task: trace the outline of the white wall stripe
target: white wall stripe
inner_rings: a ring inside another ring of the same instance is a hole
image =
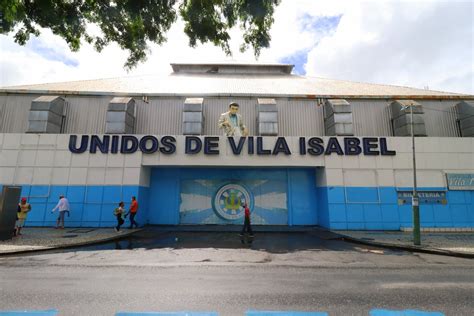
[[[241,155],[234,155],[226,138],[221,136],[219,143],[220,155],[210,155],[202,153],[194,155],[184,155],[185,136],[177,136],[177,152],[169,156],[158,153],[150,155],[139,152],[127,155],[95,153],[71,154],[68,149],[69,135],[9,134],[0,134],[1,143],[0,156],[0,184],[83,185],[135,185],[148,186],[150,170],[152,166],[197,166],[250,167],[254,166],[277,167],[324,167],[317,172],[317,186],[345,186],[349,187],[390,186],[404,187],[412,185],[412,169],[411,138],[393,137],[387,138],[388,148],[397,152],[395,156],[339,156],[335,154],[324,156],[299,155],[299,137],[285,137],[292,154],[288,157],[283,154],[265,156],[249,155],[245,146]],[[474,138],[416,138],[418,176],[419,186],[432,187],[446,187],[445,172],[474,172]],[[276,141],[276,137],[267,137],[264,142],[266,148],[272,148]],[[339,137],[339,142],[343,145],[343,138]],[[328,137],[321,138],[327,143]]]

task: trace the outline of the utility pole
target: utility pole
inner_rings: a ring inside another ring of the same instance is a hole
[[[413,111],[414,106],[413,101],[410,106],[411,110],[411,129],[412,145],[413,167],[413,184],[414,182],[412,197],[412,201],[413,223],[413,239],[414,245],[421,245],[420,228],[419,200],[417,193],[417,185],[416,170],[415,147],[414,126],[413,115],[414,109]]]

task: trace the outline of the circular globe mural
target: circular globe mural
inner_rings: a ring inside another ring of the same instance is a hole
[[[228,184],[223,186],[218,190],[213,199],[213,207],[217,214],[221,217],[227,220],[236,220],[242,218],[244,215],[244,210],[241,206],[246,203],[250,206],[251,202],[249,193],[242,185],[236,184]]]

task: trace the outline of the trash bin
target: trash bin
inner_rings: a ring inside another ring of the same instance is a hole
[[[21,191],[21,186],[3,186],[2,192],[0,196],[0,240],[6,240],[12,238],[15,227],[17,208],[20,199]]]

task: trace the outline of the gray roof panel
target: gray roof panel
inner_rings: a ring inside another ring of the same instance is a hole
[[[321,97],[344,98],[432,98],[473,99],[474,96],[398,86],[364,83],[304,76],[290,75],[246,74],[188,74],[175,73],[166,76],[160,75],[143,75],[104,79],[63,82],[15,86],[0,88],[0,93],[24,93],[102,95],[115,95],[132,96],[136,95],[159,96],[253,96],[263,97],[268,96],[282,97],[286,96],[291,97],[317,98]]]

